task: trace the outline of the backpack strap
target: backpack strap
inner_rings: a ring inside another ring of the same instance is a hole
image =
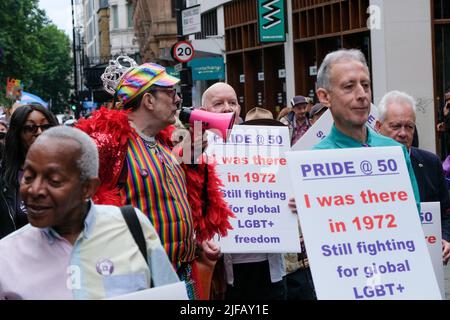
[[[138,246],[141,253],[146,263],[148,263],[147,258],[147,249],[144,235],[138,218],[135,210],[133,206],[128,205],[120,208],[121,212],[133,238]],[[154,287],[153,286],[153,282],[151,278],[150,284],[150,288]]]

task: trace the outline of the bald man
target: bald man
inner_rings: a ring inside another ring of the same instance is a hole
[[[222,82],[217,82],[211,86],[203,93],[202,98],[202,109],[210,112],[219,113],[224,113],[233,112],[236,114],[235,119],[235,124],[239,124],[243,121],[240,117],[241,108],[239,104],[235,90],[231,86],[226,83]]]
[[[287,292],[286,290],[285,267],[283,255],[279,253],[244,253],[242,254],[225,254],[223,260],[227,285],[226,292],[224,296],[225,300],[285,300]],[[235,124],[241,123],[239,116],[241,110],[235,90],[229,85],[222,82],[218,82],[209,87],[203,94],[202,99],[202,109],[210,112],[219,113],[236,112]],[[216,268],[216,275],[217,279],[221,277],[220,272],[220,268]],[[218,297],[222,298],[223,292],[217,292]]]

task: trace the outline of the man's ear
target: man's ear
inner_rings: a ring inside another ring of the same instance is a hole
[[[141,104],[144,104],[145,108],[150,109],[148,110],[153,110],[154,108],[154,103],[155,99],[152,94],[148,93],[145,93],[142,100]]]
[[[101,183],[99,178],[90,178],[84,183],[83,188],[83,196],[85,200],[92,198],[95,194]]]
[[[320,89],[317,89],[316,93],[319,100],[322,104],[329,108],[331,108],[331,105],[330,96],[327,90],[323,88],[318,88]]]
[[[380,131],[380,130],[382,123],[378,120],[377,119],[374,127],[375,131],[379,133]]]

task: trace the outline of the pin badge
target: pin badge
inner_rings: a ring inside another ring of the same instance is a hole
[[[140,173],[142,177],[147,177],[149,174],[147,170],[146,169],[142,169],[141,168]]]
[[[97,272],[101,275],[108,276],[106,275],[111,275],[114,271],[114,265],[110,260],[106,259],[105,259],[97,262],[96,267]]]

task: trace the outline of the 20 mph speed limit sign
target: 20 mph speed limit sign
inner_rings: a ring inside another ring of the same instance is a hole
[[[188,62],[189,61],[193,58],[194,54],[194,49],[192,45],[189,42],[185,41],[180,41],[173,46],[172,51],[173,58],[178,61],[182,63]]]

